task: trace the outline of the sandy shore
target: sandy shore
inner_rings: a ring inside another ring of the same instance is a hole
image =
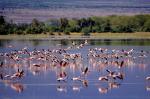
[[[39,34],[33,35],[35,34],[19,35],[0,35],[0,40],[11,39],[19,39],[17,40],[22,39],[48,39],[48,40],[50,39],[55,40],[70,39],[92,39],[90,40],[94,39],[92,40],[97,39],[150,39],[150,32],[139,32],[135,33],[91,33],[91,35],[89,36],[82,36],[81,33],[70,33],[70,35],[55,35],[43,34]],[[56,34],[58,33],[53,33]]]

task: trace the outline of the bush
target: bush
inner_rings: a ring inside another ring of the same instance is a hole
[[[64,32],[65,35],[70,35],[70,32]]]
[[[6,23],[5,20],[4,16],[0,16],[0,25],[4,25]]]
[[[82,31],[80,31],[84,34],[82,35],[89,36],[90,34],[90,28],[88,27],[82,28]]]
[[[114,32],[114,33],[118,32],[122,33],[123,32],[150,32],[150,15],[144,15],[126,16],[121,16],[111,15],[113,16],[95,17],[86,18],[76,19],[70,19],[64,18],[52,20],[44,23],[37,20],[38,19],[33,19],[31,23],[32,24],[15,24],[7,22],[3,16],[0,16],[0,34],[4,35],[9,34],[17,33],[18,34],[26,33],[31,34],[43,33],[52,32],[64,32],[64,34],[69,35],[70,35],[70,32],[82,32],[84,36],[85,35],[90,35],[90,32]],[[61,35],[61,33],[57,34],[60,35]]]
[[[150,32],[150,19],[148,20],[144,23],[144,25],[142,31],[149,32]]]
[[[0,34],[3,35],[7,35],[8,33],[5,25],[0,25]]]

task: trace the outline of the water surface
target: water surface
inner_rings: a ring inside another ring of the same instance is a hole
[[[36,59],[32,60],[25,60],[29,58],[28,54],[18,54],[21,60],[15,62],[13,59],[1,56],[0,57],[0,61],[4,61],[4,66],[0,68],[0,73],[4,75],[8,74],[11,75],[17,71],[19,67],[20,70],[24,70],[24,75],[22,78],[8,79],[2,80],[1,78],[0,85],[0,99],[39,99],[43,98],[60,99],[60,98],[67,99],[90,99],[92,98],[97,99],[101,98],[106,99],[149,99],[150,97],[150,81],[147,81],[145,78],[150,75],[150,65],[149,67],[150,61],[149,62],[150,54],[150,49],[149,45],[142,45],[139,40],[132,43],[133,41],[128,42],[129,45],[121,43],[114,44],[114,42],[110,40],[108,44],[107,41],[87,41],[89,43],[78,49],[78,45],[84,44],[84,40],[79,40],[77,41],[73,41],[77,44],[70,49],[66,50],[66,53],[68,53],[71,55],[79,53],[82,57],[74,60],[69,59],[69,63],[66,67],[62,67],[58,64],[57,66],[52,65],[52,62],[49,60]],[[48,49],[55,52],[49,54],[56,56],[59,60],[63,60],[63,55],[65,54],[63,51],[60,55],[56,50],[65,49],[72,46],[72,41],[66,41],[60,40],[62,41],[44,40],[1,40],[0,47],[0,51],[1,55],[5,53],[5,55],[26,49],[30,52],[37,50],[41,53],[47,53],[48,56]],[[122,73],[124,76],[123,80],[117,78],[116,80],[111,79],[108,81],[99,81],[98,78],[102,76],[107,75],[107,69],[113,71]],[[113,51],[119,55],[125,55],[121,52],[122,50],[129,51],[131,50],[134,49],[132,53],[128,55],[118,59],[108,57],[106,61],[105,58],[95,57],[97,55],[113,55]],[[89,69],[88,73],[82,78],[88,82],[86,85],[79,81],[74,81],[70,80],[74,77],[82,76],[82,70],[87,67]],[[57,81],[57,78],[60,72],[65,72],[68,78],[64,81]],[[120,62],[124,61],[123,67],[119,68],[115,63],[112,63],[116,61]],[[94,53],[90,54],[90,48],[95,50],[99,49],[103,49],[104,52],[98,51],[97,50],[95,55]],[[36,67],[32,65],[36,63],[37,64],[41,64],[41,67]]]

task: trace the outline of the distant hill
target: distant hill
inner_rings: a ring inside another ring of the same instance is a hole
[[[59,18],[63,17],[72,18],[78,18],[94,16],[102,16],[115,14],[120,15],[125,15],[144,14],[149,14],[150,12],[150,5],[149,0],[0,0],[0,15],[6,16],[8,20],[12,20],[17,23],[31,22],[32,19],[35,18],[42,21],[46,20],[50,18]]]

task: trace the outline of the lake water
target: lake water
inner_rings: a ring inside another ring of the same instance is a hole
[[[150,50],[149,41],[133,41],[108,41],[99,41],[101,40],[93,41],[95,40],[89,41],[86,45],[84,40],[77,40],[73,41],[65,40],[58,41],[52,40],[0,40],[0,62],[3,62],[3,64],[0,68],[1,79],[0,80],[0,99],[49,99],[61,99],[59,98],[68,99],[92,99],[90,98],[98,99],[102,98],[103,99],[150,99],[150,81],[146,80],[146,77],[150,76]],[[107,70],[113,71],[116,73],[120,73],[123,75],[123,79],[116,78],[116,79],[109,78],[109,81],[101,81],[97,79],[104,76],[108,74]],[[18,70],[19,67],[19,71],[24,70],[24,75],[20,78],[11,78]],[[63,66],[58,63],[54,64],[51,59],[55,59],[59,61],[66,59],[67,65]],[[68,77],[63,81],[57,81],[57,79],[61,73],[65,73]],[[72,78],[75,77],[79,77],[80,75],[82,80],[73,81]],[[72,55],[72,57],[67,58],[63,58],[65,54]],[[83,72],[88,66],[88,72],[84,76]],[[76,58],[73,58],[72,59],[73,55],[80,55]],[[118,58],[112,56],[117,54]],[[83,83],[82,81],[86,81],[88,83]],[[29,56],[27,52],[29,52],[31,56]],[[40,65],[36,67],[34,64]],[[121,62],[124,64],[121,67]],[[74,42],[74,46],[73,47],[72,42]],[[130,54],[125,55],[126,52]],[[65,51],[59,50],[64,49]],[[7,76],[10,75],[11,77]]]
[[[5,15],[10,21],[11,19],[15,22],[29,22],[34,18],[36,18],[42,21],[49,20],[47,19],[54,18],[66,17],[71,18],[77,18],[93,16],[102,16],[115,14],[124,15],[144,14],[149,14],[150,12],[150,1],[148,0],[41,0],[1,0],[0,3],[0,14]]]

